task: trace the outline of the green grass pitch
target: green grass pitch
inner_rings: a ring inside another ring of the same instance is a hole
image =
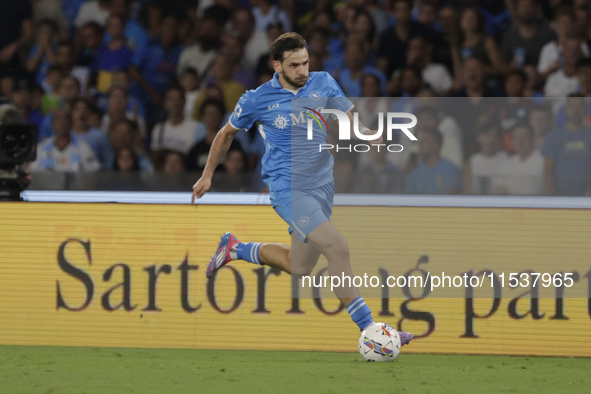
[[[54,347],[0,346],[0,392],[5,393],[235,393],[365,393],[373,392],[446,393],[498,393],[509,392],[556,393],[560,392],[587,393],[591,390],[591,359],[527,357],[403,354],[393,363],[365,363],[357,353],[333,353],[311,352],[200,350]]]

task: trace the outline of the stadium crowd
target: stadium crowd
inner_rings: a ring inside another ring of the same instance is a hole
[[[255,88],[273,77],[268,45],[285,31],[298,30],[309,44],[310,71],[329,71],[348,97],[355,97],[365,125],[376,127],[378,112],[406,110],[417,114],[419,142],[411,144],[401,135],[396,142],[406,147],[399,155],[375,150],[361,155],[343,150],[334,153],[337,191],[377,193],[586,195],[591,179],[591,106],[586,98],[591,96],[591,6],[589,0],[353,0],[347,1],[199,0],[0,0],[0,94],[19,109],[25,121],[39,125],[38,159],[28,167],[38,177],[45,171],[72,172],[116,171],[161,172],[170,176],[194,171],[196,179],[204,167],[212,141],[245,90]],[[260,163],[265,150],[264,139],[254,130],[240,131],[218,170],[227,175],[228,184],[217,190],[264,189],[260,179],[241,175],[260,173]],[[251,185],[237,179],[253,179]]]

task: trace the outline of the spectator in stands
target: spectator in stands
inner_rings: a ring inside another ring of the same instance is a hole
[[[167,151],[164,155],[163,168],[163,172],[167,175],[172,176],[180,174],[185,171],[185,157],[183,153],[178,151],[170,150],[172,151]]]
[[[394,97],[415,97],[424,86],[421,70],[416,66],[408,65],[393,74],[393,77],[388,86],[390,95]],[[414,105],[413,103],[409,103],[408,100],[400,100],[397,102]],[[399,107],[400,110],[412,110],[412,106],[410,107],[406,108]]]
[[[129,73],[131,77],[136,83],[138,88],[133,90],[142,103],[148,110],[148,114],[158,115],[158,107],[162,102],[165,91],[174,79],[176,75],[176,69],[182,49],[177,41],[176,30],[177,20],[172,16],[168,16],[163,19],[159,37],[151,40],[140,56],[135,56]],[[155,118],[148,116],[148,120]]]
[[[20,66],[17,54],[20,50],[24,48],[33,40],[34,34],[34,30],[31,5],[29,1],[0,0],[0,30],[0,74],[4,74],[8,72],[15,74],[22,74],[22,70]]]
[[[141,170],[139,164],[138,159],[136,155],[132,149],[126,148],[120,148],[115,153],[115,158],[112,169],[115,171],[124,172],[128,172],[130,171],[135,172]]]
[[[109,44],[101,44],[90,68],[91,80],[95,82],[97,91],[105,95],[111,87],[113,75],[114,71],[127,71],[132,63],[133,53],[126,43],[123,33],[125,28],[124,23],[124,18],[119,15],[111,15],[107,22],[107,32],[111,35],[111,40]]]
[[[210,8],[207,8],[204,17],[201,21],[197,41],[192,45],[185,48],[180,55],[177,67],[177,74],[180,75],[186,70],[190,68],[194,69],[198,72],[200,76],[204,75],[213,59],[218,52],[221,46],[221,38],[223,31],[223,24],[210,12]]]
[[[486,22],[484,18],[477,8],[473,7],[469,7],[462,10],[460,17],[460,40],[458,50],[460,51],[459,55],[463,61],[469,58],[476,58],[483,64],[487,75],[502,75],[506,70],[506,66],[501,56],[501,54],[494,39],[486,34]]]
[[[133,111],[128,111],[128,104],[129,96],[125,89],[121,87],[115,86],[110,89],[108,97],[108,104],[105,112],[101,120],[101,124],[100,129],[108,133],[111,128],[112,124],[119,122],[126,119],[132,121],[137,122],[140,133],[140,140],[137,141],[139,146],[143,146],[139,141],[145,141],[147,136],[145,120],[140,115],[137,110]]]
[[[567,39],[564,45],[563,55],[564,61],[564,67],[560,68],[549,76],[544,87],[544,95],[548,97],[565,97],[572,93],[576,92],[579,86],[576,72],[577,64],[581,56],[581,45],[580,40],[574,38],[570,39]]]
[[[544,173],[546,190],[549,195],[584,195],[588,189],[591,179],[591,131],[583,125],[585,114],[585,103],[583,97],[579,94],[572,94],[567,99],[565,108],[566,118],[566,125],[553,130],[547,137],[541,152],[545,159],[545,168]]]
[[[187,160],[186,167],[188,171],[202,171],[205,166],[211,145],[221,127],[225,112],[225,107],[220,101],[214,100],[210,100],[205,102],[201,108],[201,116],[206,127],[207,131],[204,138],[192,146],[187,156]],[[242,149],[239,142],[234,139],[229,149]],[[223,168],[219,166],[215,171],[219,171]]]
[[[34,109],[32,106],[32,89],[26,81],[21,81],[16,86],[10,96],[10,102],[16,107],[24,121],[28,123],[34,124],[40,127],[43,122],[43,115],[39,109]]]
[[[575,38],[574,23],[574,18],[572,9],[568,7],[562,7],[557,10],[554,19],[554,29],[558,38],[545,44],[541,51],[537,67],[540,76],[543,82],[552,74],[565,66],[563,54],[568,39]],[[585,57],[589,57],[590,51],[586,42],[581,41],[581,52]]]
[[[151,36],[158,36],[160,33],[161,21],[164,16],[170,15],[174,16],[178,20],[187,17],[192,21],[196,21],[196,12],[199,1],[197,0],[147,0],[147,13],[149,29]]]
[[[406,65],[411,65],[417,67],[421,72],[422,79],[437,95],[442,96],[446,95],[452,87],[453,80],[449,70],[442,64],[432,62],[432,56],[433,46],[428,44],[422,37],[418,36],[409,39],[406,55]]]
[[[230,75],[231,73],[231,79],[242,84],[247,90],[253,89],[257,87],[256,83],[256,79],[252,70],[248,70],[243,67],[244,48],[239,37],[233,34],[225,34],[223,41],[223,46],[221,52],[225,56],[229,63],[231,68]],[[206,78],[205,82],[206,86],[209,82]]]
[[[371,65],[375,64],[375,52],[379,43],[379,38],[376,34],[376,30],[371,15],[363,8],[356,8],[352,15],[350,27],[347,30],[347,40],[359,41],[367,43],[368,58]]]
[[[502,137],[501,127],[496,120],[491,119],[478,126],[477,133],[478,144],[480,149],[479,153],[472,155],[468,160],[464,168],[464,194],[486,195],[491,194],[494,180],[499,174],[500,164],[508,158],[507,153],[501,149]]]
[[[579,93],[586,97],[591,97],[591,59],[581,59],[577,64],[576,71],[576,75],[580,89]]]
[[[154,152],[166,149],[178,151],[187,154],[197,139],[197,122],[190,117],[185,117],[184,113],[185,97],[184,90],[178,86],[168,88],[165,94],[164,106],[167,114],[167,120],[156,124],[152,132],[151,149]]]
[[[200,88],[200,81],[199,77],[197,73],[194,69],[186,69],[180,77],[179,82],[185,93],[185,103],[184,116],[192,118],[192,116],[195,106],[195,102],[198,96],[201,92]]]
[[[55,24],[56,30],[63,37],[68,35],[70,27],[69,22],[62,11],[61,7],[62,5],[60,0],[31,0],[33,15],[33,22],[36,24],[44,20],[50,20]]]
[[[535,149],[541,150],[541,149],[545,142],[547,136],[552,129],[553,120],[552,119],[551,111],[547,108],[543,106],[536,106],[531,109],[528,117],[529,125],[533,132],[534,145]]]
[[[88,22],[81,27],[79,31],[79,44],[80,46],[78,58],[76,62],[78,66],[83,66],[90,67],[94,58],[96,57],[98,50],[103,41],[103,29],[97,22]]]
[[[359,41],[348,41],[345,48],[345,57],[344,62],[345,68],[338,73],[337,79],[345,95],[351,97],[361,97],[361,87],[360,80],[362,75],[367,74],[372,74],[377,76],[380,81],[380,93],[385,92],[387,87],[387,81],[383,73],[378,69],[372,66],[366,65],[367,55],[367,43]]]
[[[80,8],[76,17],[74,24],[75,28],[79,28],[89,22],[95,22],[102,27],[104,27],[110,14],[110,0],[91,0],[85,2]]]
[[[102,169],[108,169],[110,166],[109,160],[112,155],[112,150],[107,133],[95,127],[91,127],[89,122],[91,113],[91,105],[89,101],[80,97],[74,103],[72,107],[72,135],[81,141],[85,142],[92,150],[94,154],[99,161]]]
[[[476,152],[477,150],[475,130],[476,117],[480,114],[489,113],[498,109],[499,101],[489,100],[491,99],[477,100],[477,98],[488,97],[497,97],[502,95],[500,91],[485,84],[485,77],[483,65],[478,59],[470,58],[465,61],[463,73],[464,84],[461,89],[450,94],[451,97],[463,97],[463,100],[456,99],[446,102],[448,107],[443,109],[458,121],[460,128],[463,132],[463,140],[462,145],[464,149],[464,156],[466,157]]]
[[[35,74],[35,80],[37,84],[42,84],[45,79],[48,70],[51,64],[55,63],[55,46],[56,26],[51,20],[43,20],[36,24],[36,39],[35,43],[31,49],[27,62],[26,67],[27,72]]]
[[[72,137],[70,129],[71,124],[70,119],[70,113],[64,109],[57,109],[53,115],[52,120],[53,137],[46,139],[39,144],[37,150],[37,160],[31,166],[31,171],[54,171],[63,172],[98,171],[100,168],[100,164],[89,146],[85,142]]]
[[[426,26],[433,28],[437,19],[437,11],[436,4],[429,2],[421,2],[418,6],[418,12],[416,20]]]
[[[236,11],[232,17],[231,26],[232,30],[238,32],[238,36],[242,39],[243,46],[245,51],[244,62],[244,67],[249,70],[254,70],[258,63],[259,58],[269,52],[269,45],[264,31],[256,30],[255,27],[255,19],[251,12],[245,8],[241,8]]]
[[[131,7],[130,0],[111,0],[110,9],[110,14],[117,15],[121,15],[123,19],[125,27],[123,34],[126,40],[126,44],[134,53],[137,58],[143,56],[143,52],[148,44],[148,35],[142,25],[136,20],[130,17],[131,13]],[[110,35],[108,33],[105,37],[105,43],[109,43],[111,39]]]
[[[417,134],[419,139],[424,130],[436,130],[441,133],[442,138],[442,142],[440,150],[440,156],[453,164],[460,170],[463,166],[463,153],[461,143],[461,136],[456,129],[450,127],[440,118],[438,109],[434,106],[428,104],[419,106],[417,113]],[[416,142],[404,139],[405,142],[410,141],[412,145],[417,146]],[[400,137],[401,140],[406,137]]]
[[[374,146],[369,152],[369,164],[359,166],[357,172],[357,178],[355,184],[355,192],[360,193],[389,194],[400,193],[401,189],[401,175],[397,168],[386,159],[390,152],[384,147],[378,148]]]
[[[326,71],[332,74],[339,68],[342,62],[337,56],[332,57],[328,49],[330,35],[329,31],[320,27],[318,27],[311,30],[307,39],[309,55],[317,55],[322,63],[322,70]]]
[[[492,189],[494,194],[525,195],[544,195],[544,159],[539,151],[535,149],[533,132],[527,123],[518,123],[511,129],[511,133],[515,154],[506,160],[501,162],[499,166],[498,175],[493,181]]]
[[[534,0],[517,0],[515,10],[515,20],[514,25],[503,37],[501,50],[504,61],[511,67],[515,67],[519,68],[525,65],[530,65],[537,66],[540,53],[545,44],[555,39],[555,33],[544,23],[539,23],[536,17],[536,8]]]
[[[72,43],[68,41],[62,41],[57,44],[54,60],[55,58],[55,64],[62,70],[62,75],[74,77],[79,82],[80,93],[85,93],[89,77],[89,71],[88,67],[78,66],[75,63],[74,48]]]
[[[218,54],[212,61],[210,68],[211,78],[207,86],[215,85],[222,89],[226,112],[232,112],[240,97],[246,91],[242,84],[231,79],[231,68],[228,60],[224,54]],[[207,93],[203,92],[196,98],[194,117],[199,121],[198,112],[199,110],[206,99]]]
[[[439,153],[442,145],[442,134],[435,130],[425,130],[421,135],[419,142],[419,154],[422,163],[410,172],[405,181],[404,192],[410,194],[456,194],[460,192],[461,188],[461,172],[450,162],[445,159],[441,158]]]
[[[135,121],[127,119],[122,119],[113,123],[113,124],[109,131],[109,139],[113,152],[117,152],[123,149],[127,149],[134,153],[135,157],[136,157],[141,171],[152,172],[153,168],[152,163],[137,142],[141,137],[138,124]],[[109,162],[113,167],[117,157],[114,154],[109,158]]]
[[[250,0],[250,4],[252,7],[252,13],[255,20],[255,29],[266,33],[268,25],[275,22],[281,22],[286,31],[292,31],[292,25],[289,15],[275,4],[272,0]]]
[[[433,34],[428,27],[411,19],[412,2],[409,0],[395,0],[392,5],[393,15],[396,20],[395,25],[388,29],[380,36],[376,65],[389,78],[394,71],[398,69],[403,65],[404,58],[399,55],[406,53],[408,39],[418,35],[424,37],[429,43]]]

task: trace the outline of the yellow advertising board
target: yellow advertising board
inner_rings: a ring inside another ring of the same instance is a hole
[[[287,274],[239,261],[221,270],[214,281],[205,278],[205,267],[223,232],[232,231],[243,241],[289,243],[286,226],[269,206],[204,205],[196,207],[173,205],[48,203],[1,203],[0,208],[0,344],[292,350],[356,351],[359,331],[327,288],[314,290],[292,282]],[[477,289],[458,287],[446,293],[397,287],[362,290],[375,319],[416,334],[417,339],[403,349],[407,352],[436,353],[591,356],[591,302],[589,298],[591,242],[591,212],[585,210],[469,208],[335,207],[334,222],[350,242],[354,273],[380,276],[443,271],[456,275],[470,271],[490,279],[491,283]],[[572,273],[574,287],[508,287],[509,274],[520,273]],[[292,300],[292,286],[298,289],[301,298]]]

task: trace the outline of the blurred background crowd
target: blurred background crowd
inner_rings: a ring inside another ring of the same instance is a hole
[[[33,174],[32,188],[105,188],[113,190],[189,190],[203,168],[212,142],[244,90],[255,88],[274,76],[268,47],[283,31],[298,31],[308,40],[311,71],[329,71],[349,97],[358,97],[357,106],[366,125],[376,128],[378,112],[403,111],[417,113],[419,142],[413,144],[398,135],[403,152],[392,154],[386,151],[357,154],[343,150],[334,153],[337,191],[371,193],[587,195],[591,178],[591,105],[586,98],[591,96],[591,6],[589,0],[349,0],[0,0],[0,95],[18,109],[25,121],[39,125],[38,159],[28,167]],[[261,191],[260,164],[265,148],[263,139],[255,130],[241,131],[218,169],[213,191]]]

